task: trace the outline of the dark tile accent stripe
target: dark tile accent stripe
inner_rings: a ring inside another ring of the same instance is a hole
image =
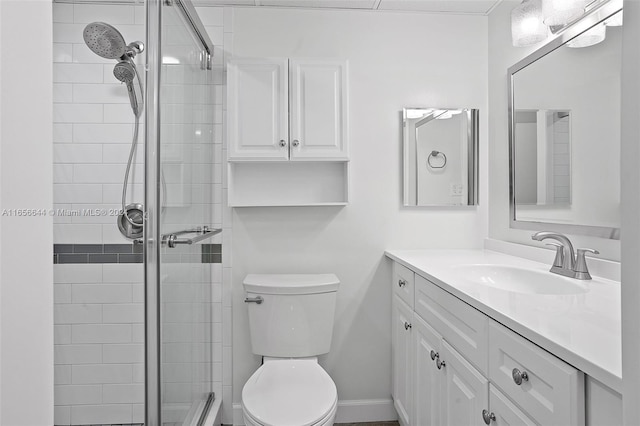
[[[116,263],[143,263],[144,258],[143,253],[144,247],[140,244],[54,244],[53,264],[93,264]],[[178,252],[163,254],[163,262],[172,263],[222,263],[222,244],[201,244],[201,254],[182,254]]]
[[[62,264],[69,263],[88,263],[88,254],[59,254],[58,257],[58,262]]]

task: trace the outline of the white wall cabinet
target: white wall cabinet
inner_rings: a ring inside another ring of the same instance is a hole
[[[229,161],[266,161],[270,160],[313,161],[348,161],[347,112],[347,62],[321,59],[240,59],[230,61],[228,71]]]
[[[498,323],[403,265],[394,262],[393,275],[393,385],[392,394],[401,424],[405,426],[490,425],[527,425],[554,424],[570,426],[590,425],[585,416],[585,382],[583,373]],[[407,288],[413,289],[414,295],[407,294]]]
[[[228,140],[229,160],[285,160],[289,158],[288,147],[289,132],[288,127],[288,59],[246,59],[240,58],[230,61],[227,68],[228,112]]]
[[[348,202],[348,70],[346,61],[323,59],[236,58],[228,63],[228,116],[229,204],[233,207],[258,206],[343,205]]]

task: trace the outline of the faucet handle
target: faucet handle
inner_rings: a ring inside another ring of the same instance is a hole
[[[591,276],[589,273],[586,261],[585,254],[588,252],[594,254],[598,254],[600,253],[596,250],[588,248],[577,249],[576,261],[575,270],[574,268],[575,274],[575,278],[583,280],[590,280]]]
[[[564,258],[565,254],[563,245],[557,242],[549,242],[551,243],[546,243],[546,245],[555,247],[556,251],[556,255],[554,260],[553,263],[553,267],[558,267],[562,268],[564,263]]]

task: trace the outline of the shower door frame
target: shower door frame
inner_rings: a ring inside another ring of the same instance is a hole
[[[162,391],[161,368],[161,349],[160,282],[161,226],[159,205],[161,198],[161,136],[160,127],[161,123],[160,92],[162,81],[162,7],[176,5],[202,46],[202,67],[210,70],[213,53],[213,45],[193,5],[190,0],[145,0],[146,18],[146,45],[145,130],[145,215],[144,238],[145,332],[145,426],[161,426]]]

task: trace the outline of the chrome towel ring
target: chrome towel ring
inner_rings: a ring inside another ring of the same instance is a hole
[[[441,151],[433,150],[430,154],[427,159],[427,163],[430,168],[435,169],[441,169],[445,167],[447,163],[447,159],[446,155],[442,152]],[[438,157],[442,157],[441,161],[440,159],[441,164],[435,163],[437,164],[435,164],[431,162],[435,160],[433,159],[438,159]]]

